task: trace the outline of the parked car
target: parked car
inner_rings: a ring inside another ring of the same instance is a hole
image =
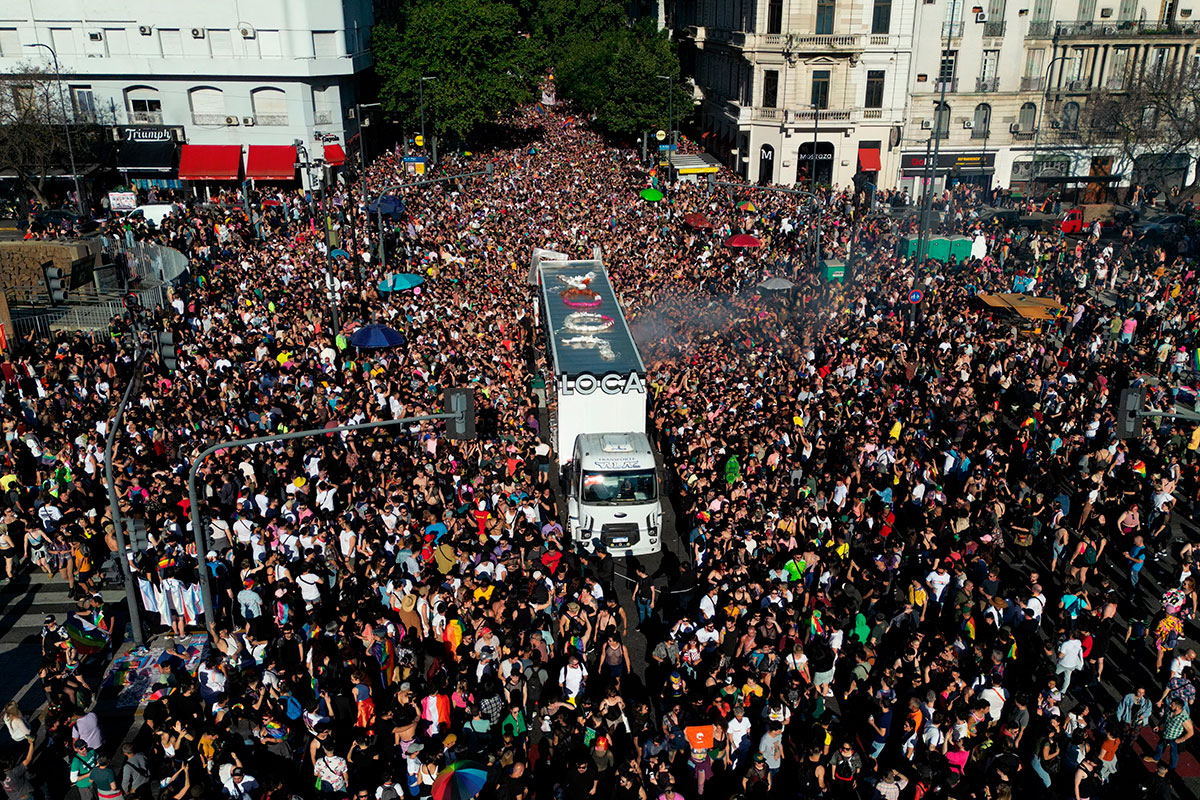
[[[126,213],[123,218],[128,219],[144,219],[151,223],[156,227],[161,227],[163,220],[176,212],[176,207],[171,204],[148,204],[141,205]]]
[[[51,227],[68,227],[82,234],[94,232],[99,228],[99,223],[89,216],[81,215],[65,209],[47,209],[38,213],[33,220],[33,229],[39,232]]]
[[[1168,214],[1149,221],[1136,223],[1132,226],[1136,235],[1152,238],[1175,236],[1182,232],[1188,222],[1188,216],[1181,214]]]

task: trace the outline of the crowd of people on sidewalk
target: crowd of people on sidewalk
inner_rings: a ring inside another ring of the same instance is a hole
[[[483,765],[482,798],[610,797],[627,800],[715,797],[1007,798],[1022,790],[1086,800],[1137,787],[1166,798],[1189,748],[1199,552],[1187,515],[1200,493],[1200,425],[1191,419],[1144,417],[1137,436],[1120,438],[1118,397],[1129,386],[1144,392],[1146,410],[1168,412],[1196,399],[1197,276],[1175,243],[1017,232],[983,219],[979,194],[958,188],[938,202],[976,244],[965,263],[914,262],[899,245],[914,225],[889,194],[821,189],[818,201],[668,181],[567,113],[529,110],[508,121],[515,143],[446,158],[441,175],[493,165],[495,175],[412,191],[378,232],[356,186],[344,187],[329,239],[303,194],[280,192],[187,205],[156,230],[132,221],[105,224],[101,235],[155,241],[187,253],[193,267],[162,306],[100,334],[61,334],[0,363],[6,443],[0,547],[9,577],[29,568],[63,576],[81,600],[69,627],[51,621],[43,632],[46,744],[14,708],[5,792],[25,800],[39,781],[72,783],[82,798],[432,798],[439,774],[465,760]],[[526,274],[533,246],[587,257],[599,245],[647,365],[651,430],[663,457],[679,542],[657,565],[578,551],[562,528],[539,387],[550,367]],[[147,358],[141,392],[121,423],[114,460],[122,512],[150,536],[131,564],[164,652],[140,733],[124,746],[100,739],[86,667],[122,639],[113,610],[92,599],[117,548],[104,481],[104,438],[140,350],[165,328],[180,342],[178,370]],[[195,455],[217,441],[439,412],[444,387],[475,388],[479,438],[457,443],[435,422],[221,450],[201,467],[208,553],[196,553],[185,480]],[[1030,324],[979,304],[978,292],[1011,291],[1015,279],[1066,308],[1057,318]],[[404,347],[358,351],[348,334],[370,322],[402,331]],[[368,187],[392,185],[405,174],[400,152],[386,152],[367,167]],[[207,627],[211,645],[194,675],[186,669],[181,639]],[[845,282],[825,281],[809,255],[817,229],[821,256],[848,262]],[[416,291],[380,293],[377,281],[398,270],[425,278]],[[199,569],[211,579],[217,618],[203,620],[195,601]],[[325,269],[332,265],[343,328],[332,329]],[[755,288],[765,276],[790,278],[796,288],[776,295]],[[724,248],[732,233],[753,233],[761,249]],[[661,204],[638,197],[652,183],[667,193]],[[685,225],[687,213],[705,214],[712,230]]]

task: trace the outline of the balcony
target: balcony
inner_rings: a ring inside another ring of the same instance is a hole
[[[1004,37],[1006,29],[1006,23],[1003,21],[989,21],[984,23],[983,32],[983,37]]]
[[[1123,77],[1114,77],[1108,79],[1105,83],[1105,87],[1108,91],[1117,92],[1124,92],[1126,89],[1126,79]]]
[[[989,138],[990,134],[990,130],[987,128],[982,129],[977,127],[972,129],[970,138],[974,140],[984,140]]]
[[[1068,93],[1085,93],[1091,90],[1090,82],[1087,80],[1072,80],[1064,83],[1061,91]]]
[[[1035,131],[1029,130],[1028,131],[1022,130],[1012,132],[1012,137],[1014,141],[1032,141],[1035,137]]]
[[[289,115],[285,113],[283,114],[258,114],[254,116],[256,126],[285,126],[289,125]]]
[[[1039,75],[1040,76],[1026,77],[1021,78],[1021,91],[1041,91],[1044,84],[1044,77]]]
[[[865,109],[856,114],[852,109],[823,109],[817,112],[812,109],[790,109],[758,106],[744,107],[732,101],[726,101],[725,112],[739,119],[745,119],[748,115],[750,120],[758,122],[777,122],[783,124],[802,125],[812,122],[815,116],[819,124],[825,122],[848,122],[856,117],[868,120],[867,113],[872,112],[876,114],[875,119],[882,119],[882,109]]]
[[[976,82],[976,92],[985,93],[995,92],[998,91],[999,80],[998,77],[985,78],[979,77]]]
[[[1200,35],[1200,22],[1179,22],[1165,23],[1154,21],[1117,21],[1071,23],[1059,22],[1052,32],[1060,39],[1131,37],[1161,37],[1194,36]]]
[[[883,108],[865,108],[861,109],[859,117],[863,120],[883,120]]]
[[[731,43],[733,32],[722,29],[711,29],[706,31],[706,40],[718,43]]]
[[[933,88],[934,92],[939,93],[944,92],[949,93],[953,93],[957,92],[958,85],[957,78],[953,78],[947,81],[935,81]]]
[[[1055,30],[1055,23],[1052,21],[1034,21],[1029,24],[1026,34],[1026,39],[1046,39],[1053,37]]]
[[[960,21],[953,22],[947,21],[943,22],[941,34],[942,38],[961,38],[963,33],[963,23]]]
[[[136,124],[163,125],[163,115],[161,111],[131,111],[129,114],[130,123]]]
[[[191,116],[194,125],[203,126],[223,126],[227,124],[228,115],[222,114],[201,114],[193,113]]]
[[[811,122],[815,117],[818,122],[835,121],[850,121],[852,114],[851,109],[822,109],[818,111],[810,109],[789,110],[789,119],[793,122]]]

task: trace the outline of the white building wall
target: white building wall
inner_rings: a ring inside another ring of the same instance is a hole
[[[290,144],[299,138],[312,150],[318,134],[334,134],[344,143],[346,111],[355,102],[353,76],[370,66],[369,36],[373,21],[371,0],[214,0],[203,3],[155,0],[0,0],[0,70],[10,71],[24,64],[49,65],[49,53],[29,44],[44,43],[55,47],[64,83],[72,87],[90,87],[100,122],[117,125],[154,124],[183,127],[186,142],[196,144]],[[194,117],[188,93],[201,86],[221,90],[228,121]],[[252,91],[262,88],[280,88],[286,97],[286,121],[274,114],[255,125]],[[161,115],[134,115],[126,93],[131,87],[153,87],[161,104]],[[327,89],[318,108],[314,106],[314,90]]]

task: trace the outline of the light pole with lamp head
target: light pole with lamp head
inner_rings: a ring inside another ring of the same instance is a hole
[[[62,85],[60,68],[54,48],[47,44],[41,43],[31,43],[24,46],[30,47],[45,48],[51,55],[54,67],[57,87],[63,114],[63,124],[68,152],[71,171],[76,194],[76,206],[81,215],[84,210],[83,199],[80,187],[78,174],[76,166],[70,129],[70,116],[67,110],[67,104]]]
[[[1072,54],[1064,53],[1051,59],[1047,66],[1043,85],[1042,102],[1037,111],[1037,116],[1035,122],[1035,131],[1030,168],[1029,193],[1036,200],[1035,190],[1036,182],[1040,173],[1037,168],[1037,159],[1040,140],[1040,132],[1045,113],[1045,108],[1048,98],[1050,75],[1055,63],[1074,59]],[[1057,46],[1057,36],[1052,46]]]
[[[437,81],[437,76],[421,76],[418,81],[419,85],[420,121],[421,128],[422,146],[425,146],[426,127],[425,124],[425,104],[423,90],[424,83],[427,81]]]
[[[310,199],[315,195],[316,186],[311,169],[315,166],[321,170],[321,210],[324,242],[326,250],[326,261],[325,265],[326,287],[329,294],[333,333],[332,338],[336,348],[337,338],[341,332],[339,306],[340,288],[335,285],[335,277],[333,271],[333,258],[329,240],[329,220],[326,205],[327,196],[324,166],[324,162],[310,161],[308,151],[302,140],[296,138],[293,143],[296,150],[300,165],[308,176]],[[312,199],[309,200],[310,218],[315,226],[316,214]]]
[[[667,75],[657,75],[657,78],[668,81],[668,140],[669,144],[668,148],[667,161],[669,166],[671,162],[671,156],[673,152],[671,146],[677,147],[674,128],[673,99],[673,76]],[[668,166],[667,176],[670,177],[670,169]]]

